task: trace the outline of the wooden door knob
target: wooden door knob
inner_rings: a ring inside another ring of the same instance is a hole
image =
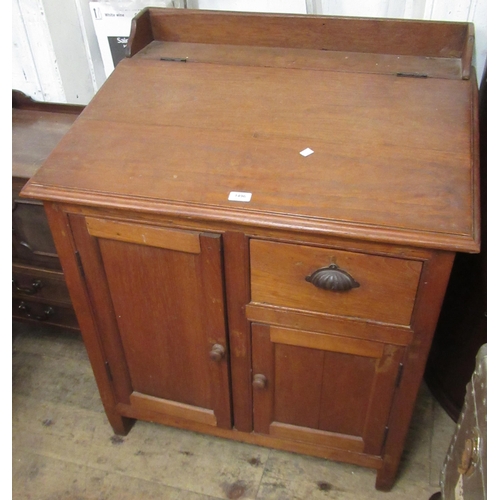
[[[254,388],[259,389],[263,389],[265,388],[267,384],[267,380],[264,374],[255,374],[253,378],[253,380],[252,384]]]
[[[211,350],[209,355],[212,360],[217,362],[221,361],[225,354],[225,347],[219,344],[214,344]]]

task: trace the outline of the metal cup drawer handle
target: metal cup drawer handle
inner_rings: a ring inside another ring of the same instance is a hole
[[[326,290],[341,292],[348,291],[354,288],[360,287],[360,284],[351,276],[345,271],[341,269],[335,264],[331,264],[330,266],[321,268],[315,271],[310,275],[305,278],[306,281],[311,283],[318,288]]]

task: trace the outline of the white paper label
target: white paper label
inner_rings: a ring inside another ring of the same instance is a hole
[[[300,152],[300,154],[305,157],[306,157],[314,153],[313,149],[307,148]]]
[[[230,192],[228,199],[230,201],[246,202],[250,202],[252,195],[252,193],[244,192]]]

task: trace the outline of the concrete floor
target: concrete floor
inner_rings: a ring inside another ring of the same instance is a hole
[[[12,487],[13,499],[60,500],[64,499],[171,500],[244,499],[275,500],[310,500],[323,499],[359,500],[396,499],[426,500],[439,489],[439,474],[455,425],[423,385],[421,390],[397,481],[391,492],[379,492],[374,489],[375,474],[373,470],[210,437],[146,422],[137,422],[127,437],[122,438],[114,435],[103,411],[90,365],[80,335],[15,323],[13,330]]]

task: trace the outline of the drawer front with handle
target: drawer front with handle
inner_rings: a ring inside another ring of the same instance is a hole
[[[59,326],[76,330],[80,329],[74,312],[72,308],[68,307],[19,299],[13,299],[13,309],[12,311],[14,319],[26,320],[40,322],[47,324]]]
[[[12,257],[15,262],[22,263],[29,265],[38,265],[44,268],[60,270],[61,266],[54,244],[44,209],[41,203],[32,200],[20,199],[19,194],[20,186],[16,185],[13,189],[12,196]]]
[[[69,294],[65,281],[63,273],[55,271],[48,270],[27,266],[14,265],[12,275],[12,293],[14,297],[45,301],[67,305],[71,305]]]
[[[251,240],[250,245],[251,275],[251,296],[252,302],[340,316],[344,316],[403,325],[410,324],[422,266],[422,262],[398,258],[291,244],[256,240]]]

